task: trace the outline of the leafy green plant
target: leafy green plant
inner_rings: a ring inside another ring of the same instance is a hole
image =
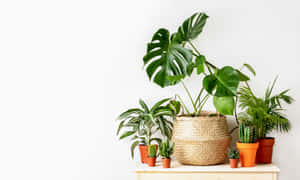
[[[185,20],[175,33],[171,34],[167,29],[162,28],[155,32],[150,43],[148,43],[146,55],[142,58],[144,63],[148,77],[151,80],[162,88],[178,84],[180,81],[187,93],[191,102],[193,109],[191,113],[178,94],[174,98],[179,101],[183,107],[183,114],[184,110],[188,115],[195,116],[199,115],[204,105],[211,95],[213,96],[213,102],[215,107],[220,113],[232,115],[234,110],[235,102],[234,98],[237,94],[237,90],[240,82],[249,80],[249,77],[241,72],[241,71],[230,66],[219,68],[208,61],[204,55],[199,52],[192,42],[202,31],[206,23],[208,16],[204,13],[195,13],[192,16]],[[199,92],[195,99],[193,99],[189,90],[182,80],[191,75],[196,68],[197,75],[203,75],[204,77],[202,82],[203,86]],[[248,64],[244,64],[244,67],[255,73],[252,67]]]
[[[236,149],[238,148],[234,148],[232,149],[228,149],[228,158],[231,159],[239,159],[240,153],[239,155],[239,150]]]
[[[134,156],[134,150],[138,144],[142,144],[149,145],[155,140],[158,144],[161,142],[161,139],[153,136],[155,133],[159,132],[165,137],[171,137],[172,133],[172,129],[173,125],[172,121],[175,112],[173,111],[168,102],[171,99],[167,98],[158,102],[150,108],[146,104],[143,100],[139,101],[141,108],[133,108],[129,109],[121,114],[118,118],[120,121],[119,126],[117,132],[117,137],[123,128],[125,131],[120,135],[120,139],[131,137],[132,144],[130,150],[131,148],[131,153],[132,159]]]
[[[160,156],[164,157],[162,158],[170,159],[170,157],[173,153],[174,151],[174,147],[175,143],[171,143],[173,144],[171,146],[169,140],[168,137],[166,141],[159,144],[159,150]]]
[[[153,158],[154,157],[158,156],[157,155],[157,153],[156,146],[152,144],[148,146],[148,156]]]
[[[262,98],[255,96],[252,90],[248,87],[244,87],[240,88],[239,94],[240,94],[239,100],[241,109],[246,111],[240,114],[239,119],[243,120],[250,121],[258,128],[258,138],[265,138],[267,134],[271,132],[272,130],[276,130],[280,132],[287,132],[291,129],[290,123],[286,116],[283,112],[286,109],[283,109],[282,104],[284,102],[288,104],[292,104],[293,98],[287,94],[289,90],[285,90],[275,95],[271,95],[274,88],[277,78],[273,82],[271,86],[269,85],[265,92],[265,96]]]
[[[241,122],[239,128],[239,139],[241,143],[256,143],[257,139],[257,134],[256,127],[252,125],[246,125],[246,123],[245,122]]]

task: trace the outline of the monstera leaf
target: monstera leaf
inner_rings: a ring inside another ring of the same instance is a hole
[[[203,86],[209,94],[213,94],[214,96],[214,100],[213,98],[214,104],[215,106],[218,111],[223,114],[231,115],[233,114],[234,106],[234,98],[232,97],[236,96],[238,87],[240,80],[240,75],[238,71],[233,68],[229,66],[226,66],[219,70],[218,70],[216,74],[207,75],[203,80]]]
[[[202,31],[208,17],[205,13],[194,13],[190,18],[186,19],[182,25],[178,28],[178,31],[176,35],[177,36],[177,40],[179,40],[179,42],[192,40],[196,38]]]
[[[212,94],[215,89],[214,97],[215,96],[221,97],[228,96],[234,96],[236,95],[238,86],[240,81],[239,80],[239,75],[237,71],[231,67],[230,66],[226,66],[221,69],[215,74],[207,75],[203,80],[203,87],[205,88],[208,93]]]
[[[153,35],[152,42],[148,43],[147,50],[147,54],[143,57],[144,65],[146,66],[146,70],[148,77],[154,81],[157,84],[162,87],[168,86],[176,84],[179,80],[183,78],[190,73],[186,70],[192,65],[192,54],[191,50],[185,48],[172,38],[171,38],[168,30],[164,29],[160,29]]]

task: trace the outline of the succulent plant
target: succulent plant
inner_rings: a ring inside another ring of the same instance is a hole
[[[232,149],[228,149],[228,158],[231,159],[239,159],[239,154],[240,156],[239,152],[240,151],[236,149],[238,148],[234,148]]]
[[[156,147],[156,146],[152,144],[148,146],[148,156],[151,157],[156,157],[156,152],[157,154]]]
[[[159,148],[160,157],[161,155],[163,158],[170,159],[171,154],[172,155],[174,151],[174,147],[175,143],[174,142],[171,146],[168,138],[166,141],[167,142],[164,142],[160,143]]]
[[[246,123],[245,122],[241,122],[239,128],[239,138],[241,143],[255,143],[257,140],[257,136],[256,127],[252,125],[246,125]]]

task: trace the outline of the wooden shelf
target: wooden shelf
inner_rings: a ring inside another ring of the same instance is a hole
[[[136,172],[139,180],[146,180],[150,179],[157,180],[163,179],[166,180],[173,179],[171,180],[184,179],[190,179],[194,180],[194,179],[217,180],[225,180],[229,179],[233,180],[237,179],[248,180],[276,180],[276,176],[280,171],[276,165],[272,164],[257,165],[254,167],[248,167],[230,168],[229,164],[224,164],[209,166],[196,166],[182,165],[175,161],[172,161],[171,168],[162,168],[161,162],[157,162],[156,167],[150,167],[146,164],[137,163]]]

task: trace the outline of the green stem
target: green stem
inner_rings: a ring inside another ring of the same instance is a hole
[[[200,98],[204,90],[204,88],[202,87],[195,101],[195,105],[197,108],[198,100],[199,102],[200,104],[199,98],[200,100]]]
[[[195,47],[191,41],[188,41],[189,44],[197,54],[193,53],[193,55],[197,56],[201,55],[197,48]],[[207,61],[205,61],[205,63],[215,69],[218,69],[216,66]]]
[[[201,55],[199,51],[197,49],[190,40],[189,42],[188,40],[189,45],[191,45],[191,46],[198,55]]]
[[[179,100],[181,104],[184,108],[188,114],[191,114],[183,101],[180,96],[176,94],[175,97],[176,99],[176,96]]]
[[[201,114],[200,113],[203,107],[207,101],[210,95],[208,94],[205,96],[204,97],[201,101],[201,104],[198,110],[197,114]]]
[[[182,84],[187,93],[192,104],[194,109],[194,112],[198,111],[197,110],[192,98],[192,97],[188,89],[184,83],[183,82],[182,80],[181,82]]]

